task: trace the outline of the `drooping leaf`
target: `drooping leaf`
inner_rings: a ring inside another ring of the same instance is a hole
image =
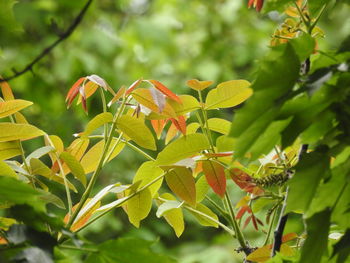
[[[225,194],[226,190],[226,180],[224,167],[219,163],[215,161],[208,160],[206,161],[202,161],[203,172],[204,172],[207,181],[210,186],[216,194],[223,198]]]
[[[167,172],[165,176],[166,183],[173,192],[174,193],[183,200],[190,204],[191,206],[195,206],[196,204],[196,191],[195,182],[194,178],[190,169],[183,167],[176,167]]]
[[[156,178],[163,174],[163,170],[158,167],[157,166],[154,161],[147,161],[142,164],[138,169],[134,178],[133,179],[133,183],[136,183],[137,181],[141,181],[139,188],[144,186]],[[153,184],[148,188],[153,198],[156,195],[163,182],[163,179],[160,179],[159,181]]]
[[[24,140],[29,139],[40,136],[45,134],[43,131],[34,126],[27,124],[5,123],[0,123],[0,142],[5,142],[17,140]]]
[[[13,114],[33,104],[32,102],[24,100],[16,99],[12,100],[1,102],[0,100],[0,118],[3,118]]]
[[[200,224],[204,226],[209,226],[213,227],[218,228],[218,224],[212,220],[209,219],[211,218],[217,221],[218,221],[218,219],[217,215],[204,205],[200,203],[198,203],[195,210],[196,210],[201,213],[197,213],[190,210],[191,214],[193,214]]]
[[[3,161],[0,160],[0,176],[7,176],[16,178],[18,177],[14,170],[8,165]]]
[[[224,119],[216,118],[210,118],[212,119],[208,119],[208,123],[209,129],[222,134],[227,135],[229,132],[231,126],[231,122],[228,121]]]
[[[109,112],[106,112],[99,114],[96,116],[91,120],[89,122],[86,127],[84,132],[80,133],[79,135],[84,137],[88,136],[95,130],[105,124],[108,123],[112,122],[113,118],[113,115]]]
[[[209,149],[210,147],[209,143],[206,137],[202,134],[190,134],[185,137],[180,138],[166,146],[158,155],[156,162],[157,165],[170,165],[176,162],[196,154],[203,150]]]
[[[155,140],[152,133],[141,118],[137,118],[127,115],[123,115],[118,119],[117,124],[118,129],[119,129],[124,133],[132,140],[137,144],[142,147],[152,150],[156,150],[156,147]]]
[[[227,108],[235,106],[243,102],[247,99],[252,95],[252,90],[249,88],[250,84],[247,80],[232,80],[226,82],[220,83],[216,88],[211,90],[208,94],[206,98],[205,105],[206,110],[222,108]]]
[[[18,143],[14,141],[11,141],[7,142],[1,142],[0,145],[0,160],[5,160],[16,156],[21,154],[21,152]]]
[[[60,157],[69,168],[71,172],[77,180],[78,179],[85,187],[86,185],[86,177],[85,172],[83,167],[79,162],[74,156],[67,152],[62,152],[60,155]]]

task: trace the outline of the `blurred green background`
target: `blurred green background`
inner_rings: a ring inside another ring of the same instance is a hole
[[[67,110],[64,102],[67,91],[79,77],[96,74],[105,79],[115,91],[123,85],[129,85],[138,78],[157,79],[178,94],[191,92],[185,85],[187,79],[212,80],[216,83],[233,79],[242,79],[253,80],[258,61],[262,58],[268,49],[270,38],[278,24],[284,19],[283,13],[273,12],[260,14],[247,8],[247,1],[239,0],[166,0],[101,0],[93,2],[83,20],[73,34],[36,65],[33,70],[10,82],[16,97],[32,101],[36,104],[23,111],[29,121],[49,133],[60,136],[67,147],[73,139],[72,134],[82,131],[86,122],[103,109],[98,96],[88,99],[89,117],[78,106]],[[11,75],[13,69],[20,70],[46,47],[58,38],[58,34],[67,28],[83,6],[87,0],[0,0],[0,74],[6,77]],[[201,227],[189,215],[183,236],[179,240],[163,219],[157,219],[154,211],[142,222],[141,229],[136,229],[129,224],[126,216],[120,209],[80,233],[84,238],[100,242],[112,238],[124,236],[136,236],[155,241],[155,249],[173,256],[183,263],[205,262],[216,263],[234,262],[235,257],[240,263],[240,256],[232,250],[238,245],[220,230]],[[319,24],[327,36],[319,41],[319,48],[326,51],[335,49],[350,31],[349,6],[339,4],[329,7]],[[126,148],[117,159],[107,166],[99,180],[97,188],[119,181],[129,183],[137,168],[145,159]],[[26,145],[27,153],[44,143],[38,139]],[[248,238],[259,237],[258,233],[248,227],[246,231]],[[235,202],[239,200],[241,193],[231,186]],[[226,119],[232,119],[232,111],[218,113]],[[294,225],[291,219],[288,226],[291,230],[300,231],[300,226]],[[262,245],[262,240],[256,239],[256,246]],[[55,188],[58,194],[63,194],[63,189]]]

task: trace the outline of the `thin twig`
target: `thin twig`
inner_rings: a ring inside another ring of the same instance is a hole
[[[47,47],[36,57],[20,71],[16,71],[13,75],[4,78],[0,78],[0,83],[2,82],[9,81],[18,77],[29,71],[33,71],[33,66],[52,51],[58,44],[66,39],[71,35],[82,20],[93,0],[88,0],[82,9],[65,32],[63,32],[57,40]]]

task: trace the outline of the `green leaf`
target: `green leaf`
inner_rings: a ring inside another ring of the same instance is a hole
[[[139,228],[141,220],[147,217],[151,209],[152,205],[152,196],[150,191],[146,188],[146,189],[140,192],[126,202],[124,206],[130,222],[131,223],[136,227]],[[127,190],[126,191],[126,196],[133,194],[135,190],[129,189]]]
[[[101,244],[96,246],[98,253],[91,253],[85,261],[87,263],[113,263],[111,262],[119,263],[134,263],[138,262],[147,263],[153,263],[157,262],[162,263],[174,263],[174,261],[164,255],[161,255],[152,251],[151,246],[154,242],[150,241],[143,240],[135,238],[120,238],[116,240],[109,240]]]
[[[215,161],[208,160],[206,161],[202,161],[203,172],[205,175],[207,181],[210,186],[216,194],[223,198],[225,194],[226,190],[226,180],[224,167],[219,163]]]
[[[174,229],[176,236],[179,237],[181,236],[184,230],[184,222],[183,213],[181,208],[172,208],[174,209],[169,209],[166,211],[162,211],[162,215],[166,220],[170,226]],[[162,198],[173,202],[177,202],[175,197],[169,193],[163,193],[160,197]],[[158,200],[158,203],[162,204],[162,202]],[[159,209],[156,213],[158,214]],[[182,204],[180,203],[178,202],[178,204]]]
[[[15,173],[13,169],[3,161],[0,161],[0,176],[7,176],[16,178],[18,177],[16,173]]]
[[[218,228],[218,224],[215,222],[209,219],[208,217],[212,218],[217,221],[218,221],[218,218],[216,214],[212,212],[209,208],[204,205],[200,203],[198,203],[195,210],[197,210],[199,213],[194,212],[190,210],[191,214],[193,214],[199,223],[204,226],[209,226],[213,227]]]
[[[6,142],[16,140],[25,140],[40,136],[45,134],[43,131],[34,126],[27,124],[5,123],[0,123],[0,142]]]
[[[139,188],[143,187],[144,186],[159,176],[163,174],[163,170],[158,167],[155,163],[154,161],[147,161],[142,164],[137,171],[136,174],[133,179],[133,183],[136,183],[137,181],[141,181]],[[163,180],[164,179],[160,179],[160,180],[148,187],[151,193],[152,197],[154,197],[157,193],[162,184]]]
[[[321,262],[321,259],[324,252],[327,251],[327,243],[330,224],[330,220],[331,210],[327,209],[314,215],[310,218],[306,220],[307,232],[307,237],[305,242],[302,248],[301,253],[300,263],[311,263],[309,262],[316,263]]]
[[[329,0],[308,0],[308,4],[309,10],[313,18],[317,18],[316,17],[319,13],[324,5],[328,4],[331,1]]]
[[[200,108],[200,105],[198,101],[195,97],[188,95],[180,95],[179,97],[182,103],[181,104],[173,100],[168,100],[168,101],[170,105],[174,110],[177,116],[183,115],[187,113],[192,112]]]
[[[21,150],[20,150],[18,142],[12,141],[8,141],[10,142],[1,142],[0,145],[0,160],[5,160],[16,156],[21,154]]]
[[[118,129],[119,129],[128,136],[132,140],[141,147],[152,150],[156,150],[156,146],[154,137],[152,133],[149,129],[145,124],[143,119],[139,118],[137,118],[127,115],[122,115],[118,120],[117,125]]]
[[[180,198],[191,205],[191,206],[195,206],[196,204],[196,192],[195,181],[191,170],[187,168],[183,167],[176,167],[171,170],[165,175],[165,179],[167,184],[172,191]]]
[[[95,130],[105,124],[113,121],[113,115],[109,112],[106,112],[99,114],[89,121],[85,129],[86,130],[79,135],[83,136],[81,137],[88,136]]]
[[[233,107],[242,103],[252,95],[252,89],[249,88],[250,84],[247,80],[233,80],[229,81],[218,84],[217,88],[210,90],[206,98],[205,107],[206,110],[222,108],[226,108]]]
[[[190,134],[186,136],[180,138],[174,141],[168,145],[158,154],[156,162],[157,165],[170,165],[175,163],[181,160],[194,155],[198,153],[203,150],[209,149],[210,146],[206,137],[202,134],[196,133],[198,134]]]
[[[166,213],[175,209],[179,209],[182,205],[183,203],[176,200],[170,200],[163,202],[158,208],[157,213],[156,211],[156,216],[159,218],[165,214]]]
[[[86,185],[86,177],[85,172],[83,167],[74,156],[67,152],[62,152],[60,155],[60,157],[65,163],[69,168],[71,172],[77,180],[78,179],[85,187]]]
[[[196,185],[196,202],[199,203],[203,201],[209,189],[210,188],[208,184],[205,176],[202,176],[197,180]]]
[[[331,255],[330,259],[334,257],[336,255],[338,255],[337,262],[338,263],[342,263],[347,261],[345,260],[349,257],[350,253],[350,229],[347,229],[345,233],[338,242],[334,245],[333,246],[334,249],[333,250],[332,257]]]
[[[236,140],[231,137],[224,135],[219,137],[218,137],[216,141],[216,145],[218,153],[219,152],[225,152],[232,151],[232,150],[234,143],[234,141]]]
[[[16,20],[13,11],[13,7],[16,3],[16,1],[14,0],[0,0],[0,31],[2,35],[4,38],[0,40],[0,46],[2,42],[2,40],[5,40],[6,36],[8,36],[12,34],[17,34],[22,31],[22,29],[20,25]]]
[[[289,182],[289,190],[287,202],[286,212],[295,211],[293,210],[303,211],[307,211],[308,208],[315,194],[317,188],[321,180],[329,172],[330,158],[326,155],[328,154],[316,151],[315,151],[303,155],[302,158],[295,168],[296,170],[295,174]]]
[[[13,114],[33,104],[32,102],[24,100],[16,99],[17,100],[12,100],[1,102],[0,100],[0,118],[3,118]]]
[[[200,124],[196,122],[192,123],[189,123],[191,124],[187,125],[186,129],[186,133],[187,135],[196,133],[198,129],[200,126]]]
[[[300,61],[303,61],[307,59],[313,52],[314,51],[316,42],[315,39],[308,34],[304,33],[306,34],[302,34],[300,37],[290,40],[290,43],[293,47],[295,51],[298,56]]]
[[[212,119],[208,119],[208,123],[209,129],[222,134],[227,135],[229,132],[231,126],[231,122],[228,121],[224,119],[216,118],[210,118]]]

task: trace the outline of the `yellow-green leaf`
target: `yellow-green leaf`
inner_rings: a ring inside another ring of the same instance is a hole
[[[209,149],[210,147],[209,143],[205,135],[197,133],[199,134],[190,134],[184,137],[179,138],[168,145],[159,153],[156,161],[157,165],[170,165],[188,157],[190,157],[198,153],[203,150]]]
[[[202,176],[197,180],[196,185],[196,202],[199,203],[203,201],[209,189],[209,186],[206,180],[205,176]]]
[[[163,170],[156,166],[155,162],[153,161],[147,161],[142,164],[137,171],[135,176],[133,179],[133,183],[138,182],[136,181],[141,181],[139,188],[142,187],[161,175],[163,174]],[[150,191],[153,198],[157,193],[162,184],[163,180],[164,179],[160,179],[160,180],[153,184],[148,188]]]
[[[8,142],[1,142],[0,145],[0,160],[5,160],[21,154],[21,152],[18,143],[14,141],[10,141]]]
[[[0,118],[6,117],[15,113],[33,104],[32,102],[24,100],[16,99],[15,100],[11,100],[2,102],[0,102]]]
[[[0,229],[3,230],[7,231],[11,226],[11,225],[15,224],[19,224],[18,223],[15,219],[12,218],[0,217]]]
[[[222,108],[226,108],[233,107],[243,102],[247,99],[252,95],[252,89],[249,88],[250,84],[247,80],[232,80],[225,82],[221,83],[214,89],[209,92],[206,98],[205,107],[206,110]]]
[[[217,221],[218,221],[218,219],[217,215],[204,205],[200,203],[198,203],[195,210],[199,212],[190,211],[195,217],[200,224],[204,226],[209,226],[213,227],[218,228],[218,224],[215,221]],[[212,220],[210,218],[214,219],[214,221]]]
[[[45,134],[43,131],[34,126],[27,124],[6,123],[0,123],[0,142],[4,142],[16,140],[24,140],[29,139],[40,136]]]
[[[193,89],[199,91],[201,91],[205,89],[210,86],[213,82],[214,81],[200,81],[196,79],[191,79],[193,80],[188,80],[187,82],[187,86],[188,86]]]
[[[164,212],[162,215],[173,229],[174,230],[177,237],[180,237],[184,230],[184,222],[183,213],[181,208],[175,208]],[[165,193],[160,196],[163,200],[164,199],[172,201],[176,201],[175,197],[169,193]],[[159,200],[158,204],[163,204]]]
[[[193,178],[192,172],[189,168],[181,167],[176,167],[171,170],[165,175],[165,179],[167,184],[172,191],[174,193],[180,198],[191,205],[191,206],[195,206],[196,204],[196,190],[194,176]]]
[[[156,150],[156,146],[154,137],[152,133],[149,129],[145,124],[143,119],[134,117],[127,115],[122,115],[118,120],[117,125],[118,129],[119,129],[124,133],[133,141],[140,146],[144,148],[152,150]]]
[[[84,132],[83,132],[78,135],[84,136],[88,136],[95,130],[105,124],[113,121],[113,115],[109,112],[106,112],[99,114],[89,121],[86,127]]]
[[[11,168],[8,164],[3,161],[0,161],[0,176],[8,176],[17,178],[17,175],[13,169],[11,169]]]
[[[209,129],[222,134],[226,135],[228,134],[231,127],[231,122],[228,121],[224,119],[216,118],[210,118],[212,119],[208,119],[208,123]]]
[[[69,168],[71,172],[77,180],[78,179],[85,187],[86,185],[86,177],[85,172],[83,167],[74,156],[67,152],[62,152],[60,155],[60,157],[65,163]]]
[[[248,255],[246,259],[250,261],[259,262],[264,262],[268,260],[270,258],[271,254],[271,245],[266,245],[264,246],[259,248],[250,254]]]
[[[74,140],[67,149],[67,153],[68,152],[72,155],[79,161],[85,152],[89,144],[89,139],[81,138],[77,138],[79,139]]]
[[[28,162],[29,163],[32,158],[39,158],[46,154],[47,154],[55,150],[56,149],[51,146],[45,146],[41,147],[37,149],[30,154],[26,157],[26,162]]]
[[[196,133],[199,127],[200,127],[199,123],[195,122],[194,123],[190,123],[186,128],[186,133],[187,135]]]
[[[82,158],[80,162],[83,167],[86,174],[95,171],[97,167],[98,163],[103,151],[104,147],[104,140],[101,140],[88,150],[88,151]],[[108,160],[109,161],[111,160],[119,154],[123,149],[125,145],[125,144],[121,142],[120,141],[116,147],[117,139],[113,139],[108,151],[109,152],[113,150],[113,151]]]
[[[170,100],[168,101],[170,105],[174,110],[177,116],[183,115],[185,114],[193,111],[200,108],[200,105],[198,101],[195,97],[188,95],[180,95],[179,97],[182,102],[181,104],[173,100]]]

